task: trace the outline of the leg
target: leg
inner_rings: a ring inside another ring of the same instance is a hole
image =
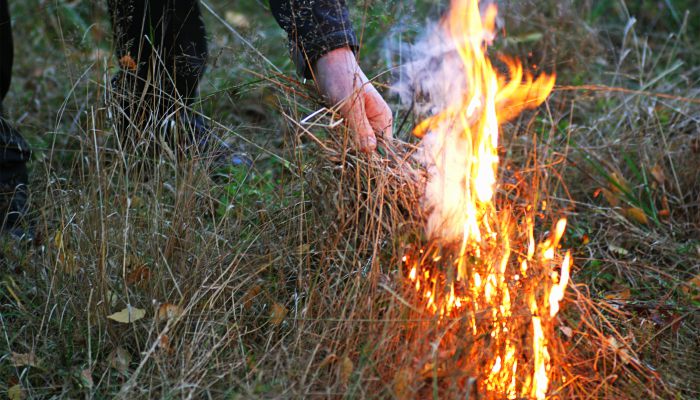
[[[31,154],[27,144],[17,130],[12,127],[4,118],[2,114],[2,101],[9,90],[13,60],[13,45],[11,23],[8,4],[7,0],[0,0],[0,229],[13,229],[20,223],[27,210],[28,188],[27,190],[28,176],[26,164]]]
[[[202,18],[198,0],[169,0],[165,11],[167,20],[165,50],[168,54],[166,58],[175,80],[175,84],[178,95],[183,99],[186,105],[190,105],[196,97],[199,81],[205,70],[208,52],[205,27]]]

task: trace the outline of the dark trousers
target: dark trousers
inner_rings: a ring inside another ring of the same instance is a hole
[[[26,212],[28,192],[27,188],[28,176],[26,164],[31,154],[27,144],[19,133],[3,116],[2,103],[9,90],[14,56],[10,14],[7,0],[0,0],[0,228],[11,227],[17,224]]]
[[[114,123],[122,145],[129,153],[135,152],[140,154],[153,155],[159,151],[158,141],[162,138],[175,147],[206,143],[206,139],[197,134],[198,130],[188,128],[183,136],[173,135],[174,130],[167,128],[171,122],[176,120],[188,127],[196,125],[191,114],[184,111],[196,100],[200,78],[205,70],[207,55],[206,33],[198,0],[108,0],[117,57],[122,71],[112,80],[113,108]]]
[[[183,102],[188,106],[196,96],[200,78],[205,69],[207,54],[206,32],[197,0],[108,0],[112,21],[116,51],[124,73],[129,74],[132,78],[130,82],[134,86],[131,91],[140,92],[150,84],[164,97]]]

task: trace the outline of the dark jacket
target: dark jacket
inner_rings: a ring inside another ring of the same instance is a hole
[[[269,0],[272,13],[280,25],[287,33],[289,39],[291,55],[300,76],[307,78],[312,78],[312,67],[319,58],[329,51],[346,46],[356,51],[358,47],[358,41],[353,30],[345,0]]]

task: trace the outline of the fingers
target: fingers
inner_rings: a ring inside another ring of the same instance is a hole
[[[355,93],[341,109],[341,113],[348,123],[349,128],[355,133],[356,145],[362,152],[369,153],[373,152],[376,148],[377,142],[373,127],[367,116],[365,96],[361,93]]]
[[[365,107],[367,118],[374,131],[377,135],[381,135],[386,142],[390,142],[393,138],[393,118],[391,110],[382,97],[371,84],[365,92]]]

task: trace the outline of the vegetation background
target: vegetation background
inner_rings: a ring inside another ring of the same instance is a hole
[[[253,158],[253,165],[211,170],[203,160],[163,156],[152,169],[138,169],[140,155],[120,152],[107,111],[111,76],[117,71],[105,2],[32,0],[11,3],[16,44],[14,79],[6,110],[32,146],[32,216],[38,239],[30,246],[4,237],[0,243],[0,395],[13,399],[94,397],[279,398],[301,397],[396,398],[421,397],[438,379],[420,374],[421,351],[405,345],[406,305],[396,299],[400,249],[415,236],[419,214],[410,211],[418,197],[390,157],[362,158],[348,149],[346,132],[315,126],[309,133],[294,123],[321,107],[311,84],[297,81],[287,54],[286,39],[262,1],[207,0],[204,12],[210,38],[210,60],[197,109],[211,118],[216,133]],[[505,35],[497,41],[495,50],[522,58],[530,68],[557,72],[557,86],[547,105],[504,127],[504,150],[516,169],[529,151],[539,152],[551,183],[546,193],[553,210],[570,216],[566,244],[576,255],[573,282],[560,317],[559,375],[570,379],[552,386],[552,395],[564,398],[700,398],[700,12],[695,0],[529,0],[499,2]],[[401,60],[400,44],[410,42],[447,7],[443,0],[367,1],[353,3],[352,12],[362,43],[361,64],[384,90],[394,110],[399,139],[415,144],[409,133],[417,118],[386,90]],[[117,313],[132,306],[132,321]],[[459,389],[441,388],[447,398]],[[261,54],[284,73],[278,75]]]

